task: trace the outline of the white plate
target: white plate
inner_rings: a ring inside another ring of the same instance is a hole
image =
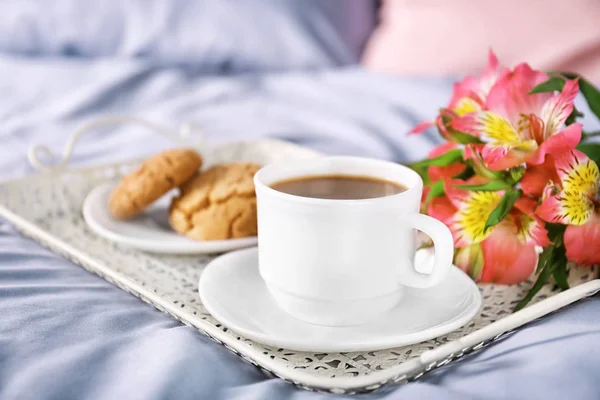
[[[425,289],[407,289],[403,299],[397,307],[374,321],[362,325],[346,327],[328,327],[309,324],[293,318],[280,309],[270,295],[259,274],[257,248],[251,248],[220,256],[208,264],[200,279],[199,292],[203,304],[212,315],[223,324],[234,331],[255,341],[276,347],[301,351],[320,352],[338,352],[369,351],[397,347],[425,341],[454,331],[467,323],[478,314],[482,304],[479,290],[473,281],[458,268],[453,267],[447,278],[436,287]],[[431,262],[432,257],[430,251],[422,250],[417,253],[417,261],[424,263]]]
[[[108,199],[111,191],[116,184],[112,182],[108,182],[93,189],[86,198],[83,205],[83,216],[88,226],[97,234],[107,239],[117,243],[149,252],[167,254],[199,254],[224,252],[256,245],[257,237],[224,240],[206,241],[195,241],[175,232],[169,225],[168,218],[168,210],[171,198],[174,194],[169,193],[153,204],[133,219],[124,221],[113,219],[108,210]]]

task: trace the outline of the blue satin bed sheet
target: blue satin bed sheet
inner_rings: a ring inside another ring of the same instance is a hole
[[[59,152],[74,127],[99,115],[132,113],[172,127],[184,121],[194,121],[212,142],[275,136],[330,153],[355,154],[404,161],[422,157],[437,142],[433,134],[409,137],[404,134],[414,123],[430,116],[448,97],[452,80],[414,80],[377,75],[352,67],[313,71],[219,77],[190,72],[175,66],[162,68],[142,60],[33,59],[5,55],[0,57],[0,178],[14,178],[32,172],[24,156],[29,145],[44,144]],[[322,399],[335,397],[298,390],[282,381],[266,377],[218,345],[126,293],[17,234],[7,222],[0,219],[0,399],[190,399],[195,398],[218,399]],[[453,399],[600,399],[600,299],[593,298],[536,323],[465,361],[442,369],[417,382],[364,397],[376,399],[436,398]],[[73,165],[91,165],[150,153],[170,144],[154,134],[134,127],[118,127],[92,133],[77,144]]]

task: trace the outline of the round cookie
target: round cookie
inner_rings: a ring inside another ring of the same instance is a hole
[[[123,178],[119,185],[112,192],[108,203],[109,211],[112,216],[118,219],[127,219],[136,215],[152,203],[168,192],[184,183],[198,171],[202,164],[202,158],[198,153],[190,149],[174,149],[161,152],[144,161],[138,169]]]
[[[219,240],[252,236],[257,234],[256,196],[253,180],[253,176],[261,167],[255,164],[243,163],[230,163],[217,165],[191,179],[180,187],[181,194],[172,200],[169,215],[170,223],[174,230],[196,240]]]

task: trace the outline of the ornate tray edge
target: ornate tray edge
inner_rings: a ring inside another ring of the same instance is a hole
[[[191,326],[269,375],[274,376],[307,390],[352,394],[372,391],[391,383],[405,383],[418,379],[425,374],[450,363],[499,339],[515,329],[557,310],[600,291],[600,280],[596,279],[555,295],[487,326],[464,337],[424,353],[419,357],[384,371],[366,376],[353,378],[344,377],[336,378],[296,377],[292,370],[282,368],[268,358],[252,351],[251,347],[222,333],[219,329],[205,322],[200,318],[165,301],[150,290],[104,267],[78,250],[51,235],[0,205],[0,215],[13,224],[23,235],[31,238],[43,246],[141,299],[186,325]]]
[[[374,391],[386,385],[407,383],[418,379],[427,373],[453,362],[498,340],[517,328],[584,298],[591,296],[600,291],[600,279],[591,281],[550,297],[461,338],[424,353],[419,357],[383,371],[360,377],[321,378],[310,376],[299,376],[294,371],[281,366],[262,354],[254,351],[250,345],[230,337],[192,313],[175,306],[164,300],[147,288],[110,270],[83,253],[6,208],[0,204],[0,215],[12,223],[21,234],[31,238],[43,246],[137,297],[188,326],[193,327],[202,333],[270,376],[275,376],[302,389],[321,392],[355,394]],[[0,182],[0,184],[58,175],[65,170],[61,169],[49,173],[29,175],[23,178]],[[99,167],[98,166],[70,169],[70,171],[87,170]],[[126,162],[108,164],[105,166],[118,166]]]
[[[39,161],[30,165],[35,168],[36,172],[19,177],[12,177],[5,179],[0,179],[0,185],[4,186],[13,183],[22,183],[27,181],[47,178],[48,179],[59,176],[64,173],[83,173],[99,169],[120,167],[124,165],[131,165],[140,163],[146,159],[146,157],[139,157],[88,166],[84,165],[72,167],[66,165],[70,158],[70,150],[69,154],[55,166],[39,168]],[[187,146],[194,148],[202,154],[209,151],[215,151],[222,147],[241,145],[251,143],[265,145],[274,145],[283,146],[297,150],[313,156],[325,155],[322,153],[294,143],[274,138],[267,138],[249,142],[244,140],[217,144],[216,146],[209,148],[200,148],[196,146]]]

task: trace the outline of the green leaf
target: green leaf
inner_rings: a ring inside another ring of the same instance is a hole
[[[458,143],[462,144],[479,143],[483,143],[482,140],[472,135],[459,131],[454,130],[452,129],[448,129],[449,133],[452,138],[452,140]]]
[[[448,133],[452,141],[462,144],[475,143],[483,143],[482,140],[470,134],[463,132],[455,130],[451,127],[451,123],[453,118],[455,118],[455,114],[451,111],[443,108],[438,111],[441,116],[442,122]]]
[[[567,126],[572,124],[575,123],[577,118],[582,117],[585,115],[582,113],[574,106],[572,111],[565,121],[565,123]]]
[[[600,165],[600,143],[582,143],[577,146],[577,149],[583,152],[584,153],[597,164]]]
[[[591,111],[595,114],[597,118],[600,118],[600,92],[596,87],[586,80],[580,78],[579,82],[580,90],[586,100]]]
[[[420,175],[424,183],[424,185],[428,185],[431,183],[430,180],[428,173],[428,168],[423,166],[418,166],[414,167],[413,165],[412,169]]]
[[[553,272],[553,276],[555,281],[557,285],[561,290],[565,290],[569,289],[569,284],[567,279],[567,275],[566,262],[556,266]]]
[[[543,249],[543,250],[541,254],[539,255],[538,262],[535,273],[539,273],[547,264],[552,257],[554,249],[554,247],[552,246],[548,246]]]
[[[600,136],[600,131],[594,131],[590,132],[582,131],[582,141],[592,137]]]
[[[546,223],[545,226],[548,232],[548,237],[555,247],[559,248],[563,246],[563,236],[566,229],[566,225],[561,224],[557,223]]]
[[[458,161],[462,161],[463,157],[462,150],[455,149],[447,152],[440,156],[424,160],[408,165],[414,169],[421,167],[436,166],[445,166],[449,165]]]
[[[520,189],[507,189],[504,195],[497,206],[490,214],[486,222],[484,227],[484,231],[491,227],[496,225],[500,223],[506,216],[510,211],[517,200],[518,200],[522,193]]]
[[[469,185],[456,185],[457,188],[470,191],[496,191],[501,190],[510,189],[512,185],[504,181],[495,180],[497,181],[491,181],[483,184]]]
[[[528,94],[543,93],[558,91],[562,91],[563,87],[564,87],[565,81],[562,77],[551,77],[550,79],[535,86]]]
[[[569,288],[567,277],[567,266],[566,249],[561,242],[560,247],[555,247],[553,259],[553,274],[552,274],[557,285],[561,290],[565,290]],[[562,234],[561,236],[561,241],[562,243]]]
[[[590,109],[595,115],[596,117],[600,119],[600,92],[595,86],[585,79],[581,77],[576,74],[568,73],[563,73],[564,76],[570,79],[574,79],[579,77],[579,88],[581,93],[584,97]]]
[[[550,240],[562,235],[566,229],[566,226],[562,224],[556,223],[546,223],[546,228],[548,231]]]
[[[507,177],[507,171],[497,171],[491,170],[485,167],[483,161],[480,156],[476,156],[472,161],[472,164],[476,174],[477,175],[493,180],[497,180],[504,181]]]
[[[425,201],[426,206],[433,198],[438,197],[439,197],[445,194],[444,180],[440,180],[432,185],[428,194]]]
[[[525,306],[543,286],[548,280],[552,276],[560,289],[565,290],[569,288],[567,277],[567,265],[566,250],[562,243],[562,237],[566,226],[558,224],[546,224],[549,233],[549,237],[555,242],[560,237],[561,244],[557,246],[549,246],[544,249],[538,260],[538,265],[536,271],[539,275],[538,278],[523,300],[516,306],[515,311],[517,311]]]
[[[514,310],[515,312],[520,310],[528,304],[531,300],[542,288],[549,279],[552,274],[553,268],[553,263],[548,263],[542,270],[534,284],[530,290],[526,295],[517,305]]]
[[[475,172],[473,168],[470,164],[470,162],[467,162],[467,167],[460,173],[452,177],[452,179],[466,180],[470,178],[475,175]]]
[[[516,167],[512,168],[509,171],[509,175],[510,179],[513,184],[519,182],[522,178],[526,172],[525,167],[521,166]]]

